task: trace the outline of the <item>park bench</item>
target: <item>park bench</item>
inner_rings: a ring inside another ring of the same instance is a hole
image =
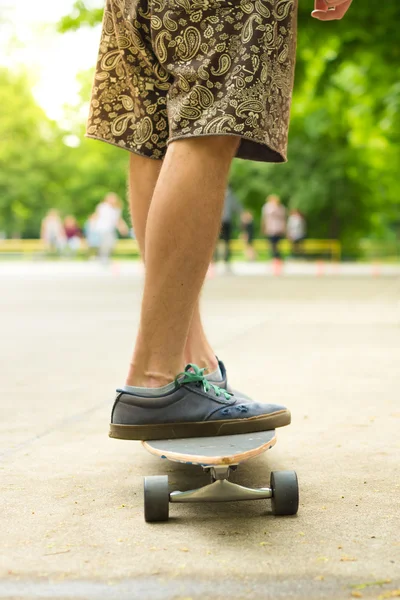
[[[42,240],[36,239],[8,239],[4,240],[0,240],[0,256],[38,257],[47,255],[46,247]],[[328,240],[306,239],[302,244],[302,254],[308,257],[321,257],[328,258],[333,261],[339,261],[341,258],[341,245],[339,241],[335,240]],[[120,239],[117,243],[114,252],[114,257],[139,257],[139,250],[137,241],[133,239]],[[233,239],[231,242],[231,250],[235,258],[243,258],[245,245],[242,239]],[[269,256],[267,240],[257,238],[254,242],[254,247],[257,253],[261,256]],[[281,245],[281,250],[284,255],[290,255],[291,251],[291,243],[287,240],[282,240]],[[82,240],[82,246],[77,255],[84,257],[87,253],[87,245],[85,240]]]

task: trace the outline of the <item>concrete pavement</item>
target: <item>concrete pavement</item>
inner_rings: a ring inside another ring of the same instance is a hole
[[[282,262],[269,261],[265,262],[261,261],[252,262],[238,261],[232,261],[228,274],[234,274],[238,276],[259,276],[263,277],[281,275],[287,277],[310,277],[314,276],[321,277],[327,276],[342,277],[376,277],[385,276],[400,277],[400,263],[384,263],[377,261],[368,263],[352,262],[344,262],[340,263],[320,260],[316,261],[286,260]],[[143,264],[137,260],[126,260],[114,261],[110,267],[106,269],[95,260],[87,262],[78,260],[74,261],[61,260],[56,262],[35,260],[23,261],[17,259],[0,263],[2,275],[15,278],[28,276],[37,278],[44,277],[60,278],[79,277],[106,277],[110,275],[132,277],[142,276],[144,269]],[[226,267],[222,261],[210,266],[208,274],[208,279],[228,273]]]
[[[234,479],[248,485],[266,485],[271,469],[296,469],[300,479],[301,501],[298,517],[276,518],[268,514],[269,502],[171,506],[169,524],[145,524],[142,513],[142,475],[168,473],[174,489],[192,488],[207,480],[199,468],[162,462],[146,453],[138,443],[111,440],[106,437],[113,389],[123,381],[137,323],[141,289],[140,275],[122,276],[116,271],[79,273],[63,275],[63,266],[56,264],[40,273],[35,268],[13,273],[8,264],[0,266],[1,396],[0,441],[0,598],[60,598],[169,600],[281,598],[339,600],[355,597],[383,599],[400,595],[400,462],[400,279],[396,277],[299,277],[264,278],[259,276],[217,277],[207,282],[204,297],[206,324],[218,354],[227,363],[233,385],[258,398],[285,403],[292,409],[293,425],[278,431],[278,443],[270,452],[240,467]]]

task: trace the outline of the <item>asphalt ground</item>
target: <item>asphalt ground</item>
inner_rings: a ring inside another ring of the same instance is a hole
[[[138,322],[142,281],[140,270],[128,273],[116,265],[105,271],[88,264],[75,269],[66,264],[11,266],[0,264],[1,397],[0,410],[0,598],[188,600],[249,599],[341,600],[352,597],[385,599],[400,596],[400,278],[396,276],[337,275],[264,277],[260,275],[212,276],[206,283],[203,299],[206,326],[219,357],[226,363],[232,385],[259,400],[286,404],[292,411],[292,425],[278,431],[278,444],[266,454],[239,467],[233,479],[246,485],[268,485],[270,470],[296,469],[302,493],[297,517],[272,517],[268,501],[171,506],[169,523],[145,524],[143,517],[142,476],[168,473],[172,489],[189,489],[208,482],[200,468],[164,462],[143,451],[139,443],[112,440],[107,437],[110,410],[115,388],[123,382]]]

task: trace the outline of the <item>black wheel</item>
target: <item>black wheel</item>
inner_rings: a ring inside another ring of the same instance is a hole
[[[297,513],[299,504],[299,491],[297,475],[295,471],[276,471],[271,473],[270,482],[270,486],[272,490],[272,511],[274,515],[294,515]]]
[[[146,522],[154,522],[167,521],[169,517],[169,499],[168,476],[149,476],[144,478],[144,516]]]

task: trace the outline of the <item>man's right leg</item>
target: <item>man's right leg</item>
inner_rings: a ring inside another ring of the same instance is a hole
[[[152,199],[162,167],[162,161],[152,159],[131,153],[129,173],[129,201],[132,220],[136,237],[138,241],[143,261],[145,258],[146,225]],[[210,374],[218,369],[218,361],[205,333],[200,314],[200,298],[195,306],[187,337],[184,354],[184,364],[194,363],[201,368],[207,368]]]
[[[127,379],[127,385],[145,387],[160,387],[172,381],[185,366],[184,351],[191,321],[212,254],[220,225],[223,202],[230,165],[240,140],[232,136],[211,136],[202,138],[175,141],[169,147],[155,189],[147,219],[145,246],[146,276],[140,325],[134,353]]]

